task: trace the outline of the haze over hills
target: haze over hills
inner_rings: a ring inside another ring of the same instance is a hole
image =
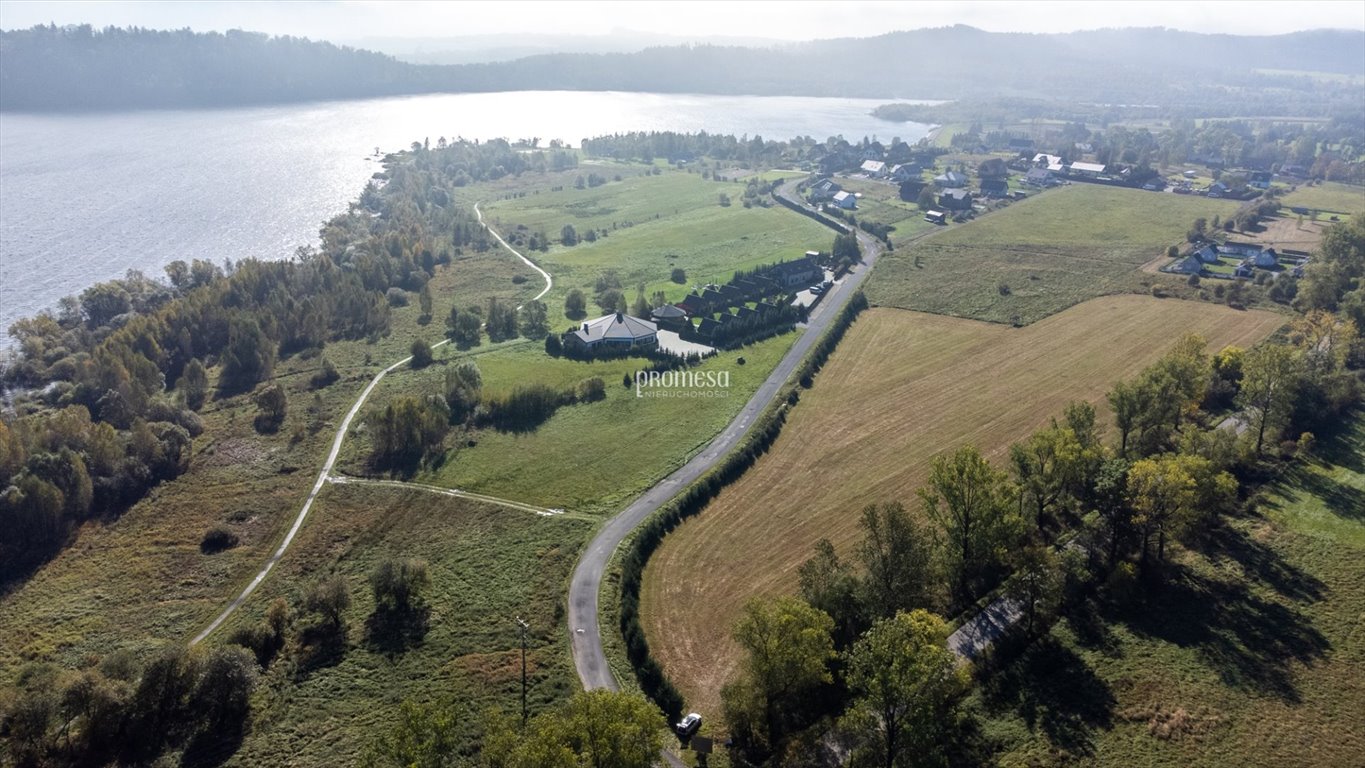
[[[598,90],[935,99],[1003,95],[1117,104],[1160,104],[1175,113],[1196,108],[1203,114],[1278,114],[1321,115],[1358,107],[1359,83],[1308,77],[1294,72],[1365,76],[1365,31],[1321,30],[1260,37],[1192,33],[1159,28],[1102,30],[1061,34],[992,33],[964,26],[887,33],[876,37],[832,39],[759,48],[715,44],[658,46],[635,52],[539,54],[509,61],[450,65],[417,65],[383,54],[321,42],[236,31],[225,33],[47,27],[1,33],[0,40],[0,110],[55,110],[228,105],[439,92],[478,92],[516,90]]]
[[[452,65],[508,61],[531,56],[559,53],[632,53],[651,47],[702,44],[754,47],[773,47],[783,41],[757,36],[732,36],[716,35],[700,38],[634,30],[614,29],[608,33],[597,35],[565,34],[533,34],[519,33],[443,36],[405,37],[364,37],[335,41],[356,48],[381,52],[402,61],[415,64]]]

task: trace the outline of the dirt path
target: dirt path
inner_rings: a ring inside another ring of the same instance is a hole
[[[282,558],[300,529],[323,487],[330,482],[346,482],[354,480],[333,478],[332,471],[352,421],[380,381],[388,374],[409,363],[413,359],[409,356],[380,371],[362,391],[343,419],[336,433],[329,453],[311,490],[288,532],[261,569],[246,586],[209,625],[190,641],[191,646],[198,644],[220,627],[234,612],[240,608]],[[493,228],[483,225],[505,249],[544,276],[547,285],[533,300],[543,297],[552,287],[552,278],[550,274],[512,247]],[[541,514],[541,509],[517,502],[461,492],[451,494],[519,508]],[[477,202],[474,209],[479,222],[483,224],[483,215]],[[444,339],[432,345],[433,349],[449,343],[449,339]],[[393,485],[405,485],[392,480]]]

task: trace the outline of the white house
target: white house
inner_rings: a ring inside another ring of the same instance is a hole
[[[1034,156],[1033,161],[1035,166],[1048,170],[1054,173],[1060,172],[1063,168],[1062,157],[1053,155],[1040,153]]]
[[[600,347],[616,349],[649,348],[657,346],[657,324],[652,322],[618,312],[580,324],[579,328],[567,334],[565,340],[582,348],[591,349]]]
[[[918,169],[908,164],[899,164],[892,167],[889,174],[892,181],[899,182],[907,181],[918,177],[920,173]]]
[[[859,169],[870,176],[879,177],[884,175],[886,163],[879,160],[866,160],[861,165]]]
[[[1091,178],[1097,177],[1103,173],[1106,166],[1102,164],[1082,162],[1073,162],[1070,166],[1070,174]]]
[[[832,199],[835,204],[844,209],[852,209],[856,208],[856,197],[851,193],[847,191],[840,191],[834,195]]]

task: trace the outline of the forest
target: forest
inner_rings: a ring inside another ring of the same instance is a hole
[[[888,33],[874,37],[824,40],[767,48],[707,45],[655,47],[632,53],[538,55],[506,62],[439,66],[407,64],[381,54],[297,38],[233,31],[225,34],[107,28],[46,26],[0,32],[0,109],[35,111],[217,106],[415,94],[550,89],[940,99],[990,95],[1017,95],[1104,104],[1160,104],[1167,115],[1325,115],[1338,105],[1358,102],[1358,83],[1308,75],[1314,72],[1361,75],[1365,52],[1365,33],[1323,30],[1257,38],[1156,29],[1127,29],[1040,35],[993,33],[963,26]]]

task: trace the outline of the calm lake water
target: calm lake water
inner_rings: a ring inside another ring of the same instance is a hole
[[[346,208],[379,166],[369,157],[377,147],[388,152],[426,138],[542,138],[542,146],[556,137],[576,146],[586,137],[635,130],[705,131],[779,139],[803,136],[918,140],[929,126],[881,121],[868,114],[881,100],[790,97],[742,97],[608,92],[508,92],[485,94],[434,95],[223,110],[163,111],[84,115],[0,114],[0,334],[15,320],[53,306],[62,297],[134,269],[161,278],[163,265],[177,259],[287,258],[298,246],[316,242],[320,223]]]

